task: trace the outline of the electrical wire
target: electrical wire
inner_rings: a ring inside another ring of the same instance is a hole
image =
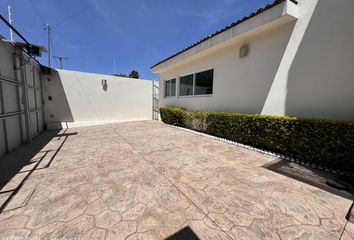
[[[53,30],[53,27],[57,27],[65,23],[74,18],[86,10],[93,6],[93,4],[97,2],[99,0],[94,0],[89,3],[89,4],[75,12],[74,13],[63,20],[51,26]],[[46,23],[40,12],[36,6],[33,0],[28,0],[35,12],[40,21],[45,25]],[[53,37],[51,35],[49,40],[51,44],[51,49],[55,57],[56,53],[53,41]],[[15,23],[16,25],[29,36],[32,35],[27,31],[22,26],[22,25],[16,22]],[[56,66],[59,67],[58,60],[55,58],[54,57]],[[4,7],[0,5],[0,8],[4,10],[5,13],[6,11],[6,9]]]
[[[52,36],[50,37],[51,47],[54,55],[52,56],[56,56],[55,50],[52,38]],[[59,67],[59,65],[57,61],[57,58],[53,58],[55,59],[55,62],[58,69]]]
[[[53,25],[53,27],[57,27],[63,24],[64,23],[65,23],[73,18],[74,18],[79,15],[86,10],[93,6],[93,4],[97,2],[99,0],[94,0],[92,1],[87,5],[71,15],[59,22]]]
[[[28,37],[33,38],[30,36],[32,35],[27,32],[29,31],[27,31],[23,28],[21,24],[14,20],[12,20],[12,25],[16,25],[17,28],[19,28],[24,32],[25,32]],[[6,10],[4,6],[0,5],[0,9],[4,10],[4,13],[8,14],[7,13],[8,10],[7,9]]]
[[[23,25],[18,22],[13,20],[12,23],[12,25],[14,25],[18,28],[20,28],[22,32],[23,32],[29,37],[32,39],[33,39],[33,36],[27,31]]]
[[[5,14],[6,12],[7,14],[7,9],[5,9],[5,6],[4,8],[1,4],[0,7],[0,9],[3,9]]]
[[[37,15],[43,24],[45,24],[45,22],[39,11],[35,5],[33,1],[34,0],[29,0],[29,1],[31,4]]]
[[[12,20],[12,25],[16,25],[16,27],[21,29],[21,31],[25,32],[27,36],[31,37],[32,38],[31,34],[26,30],[25,31],[25,27],[22,24],[17,21],[13,19]],[[7,9],[6,10],[4,6],[0,5],[0,9],[4,10],[4,13],[7,13],[8,10]]]
[[[22,34],[18,32],[16,28],[14,28],[0,13],[0,19],[11,29],[12,29],[13,32],[25,42],[28,44],[30,44],[22,35]]]
[[[58,41],[57,36],[56,38],[55,34],[52,33],[51,36],[53,38],[53,42],[54,40],[57,44],[59,42],[60,43],[61,41]],[[63,52],[63,49],[60,44],[59,44],[56,46],[59,48],[59,52],[63,54],[64,50]]]
[[[29,0],[29,1],[31,4],[37,15],[44,25],[46,22],[40,13],[33,1],[34,0]],[[53,41],[53,39],[52,35],[50,36],[51,50],[52,50],[54,55],[52,56],[56,56],[56,53]],[[58,69],[59,67],[59,66],[58,62],[56,58],[54,58],[56,66],[57,66]]]

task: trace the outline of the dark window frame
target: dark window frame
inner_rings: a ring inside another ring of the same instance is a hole
[[[187,74],[179,77],[179,84],[178,82],[179,89],[178,96],[183,98],[184,97],[193,97],[194,95],[194,88],[195,74],[193,73],[191,74]],[[190,89],[192,89],[191,94],[187,95],[181,95],[181,79],[184,78],[189,77],[192,76],[192,86],[191,84],[192,88]]]
[[[209,69],[207,70],[198,72],[194,74],[194,96],[206,96],[211,95],[213,94],[214,82],[214,69]],[[197,84],[198,78],[197,80],[197,75],[208,74],[208,72],[211,72],[211,92],[209,93],[204,93],[198,94],[197,91],[197,86],[198,88]]]
[[[200,97],[207,96],[205,97],[212,96],[214,92],[214,80],[215,72],[214,68],[210,68],[212,69],[209,69],[201,71],[194,73],[188,74],[181,76],[178,77],[178,97],[181,98]],[[200,74],[205,73],[210,71],[212,71],[211,84],[211,88],[210,93],[197,94],[196,90],[197,86],[197,75]],[[192,86],[192,94],[188,95],[181,95],[181,78],[187,77],[191,76],[193,77]]]

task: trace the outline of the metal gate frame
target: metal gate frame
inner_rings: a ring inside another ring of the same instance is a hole
[[[158,82],[156,81],[152,81],[152,91],[153,89],[152,94],[153,94],[152,99],[153,99],[152,106],[152,119],[158,121],[159,119],[159,87]],[[157,82],[157,84],[155,83],[156,82]]]
[[[25,54],[22,50],[18,49],[14,46],[9,45],[5,47],[14,48],[13,61],[14,73],[15,79],[13,79],[0,75],[0,98],[1,102],[0,107],[0,121],[3,122],[3,128],[6,154],[10,152],[9,145],[9,140],[7,124],[7,119],[14,118],[19,118],[21,137],[21,142],[22,144],[31,142],[31,139],[42,132],[43,128],[40,129],[39,122],[39,114],[41,111],[42,117],[42,126],[44,122],[43,101],[43,92],[40,69],[40,64]],[[3,84],[16,85],[17,103],[17,111],[9,112],[5,113],[5,100],[3,90]],[[37,128],[36,134],[32,134],[31,127],[31,118],[30,114],[35,112]],[[29,89],[33,90],[34,95],[35,107],[31,109],[29,105],[28,91]],[[32,69],[33,77],[33,86],[29,85],[26,74],[26,67]],[[36,86],[35,69],[39,71],[39,86]],[[41,105],[37,101],[37,97],[38,91],[41,95]]]

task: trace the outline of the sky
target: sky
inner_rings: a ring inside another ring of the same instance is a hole
[[[134,69],[138,71],[141,78],[154,80],[159,77],[151,71],[149,67],[206,36],[245,16],[273,1],[271,0],[169,0],[0,0],[0,14],[8,19],[7,9],[9,4],[12,9],[13,26],[31,43],[47,46],[47,33],[44,29],[44,24],[49,23],[52,29],[52,55],[67,57],[69,60],[63,60],[63,69],[106,74],[114,74],[114,58],[116,58],[116,73],[128,73]],[[0,22],[0,34],[6,38],[10,38],[9,30],[4,23]],[[38,59],[43,65],[48,65],[47,54]],[[51,66],[59,69],[59,60],[51,59]]]

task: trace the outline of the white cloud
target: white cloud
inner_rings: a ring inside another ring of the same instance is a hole
[[[80,45],[78,45],[70,43],[66,42],[68,43],[65,43],[65,47],[71,49],[75,50],[76,49],[82,49],[86,48],[86,46]]]
[[[101,4],[104,2],[97,0],[90,0],[93,5],[93,6],[96,11],[103,19],[106,25],[107,26],[111,26],[109,27],[113,29],[112,30],[119,34],[123,34],[122,30],[115,24],[112,24],[114,17],[111,13],[111,9],[104,6],[111,5],[106,3],[105,5]]]
[[[183,15],[196,17],[204,19],[206,23],[210,25],[218,22],[225,18],[233,15],[235,16],[239,13],[240,13],[242,9],[241,8],[237,8],[236,12],[234,7],[232,6],[236,4],[242,2],[239,0],[220,0],[215,2],[210,6],[206,8],[202,9],[198,11],[194,11],[179,9],[175,10],[175,13]]]

